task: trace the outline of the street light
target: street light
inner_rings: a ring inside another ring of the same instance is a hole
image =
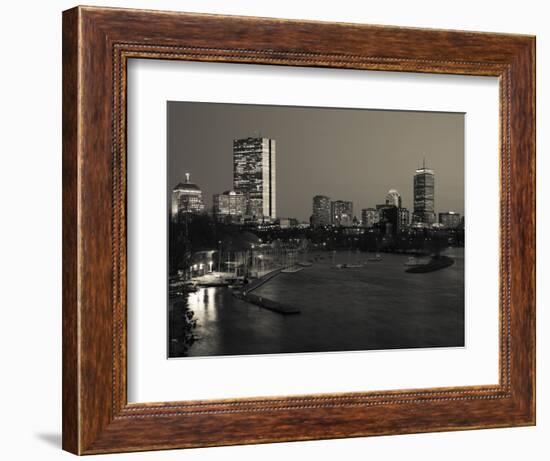
[[[218,272],[221,272],[221,258],[222,244],[222,240],[218,241],[219,248],[218,253],[219,254],[218,259]]]

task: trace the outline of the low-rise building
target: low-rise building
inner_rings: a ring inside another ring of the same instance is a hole
[[[461,224],[461,216],[459,213],[452,211],[445,212],[439,212],[439,223],[445,227],[450,229],[454,229],[458,228]]]
[[[244,194],[232,191],[226,191],[221,194],[215,194],[213,197],[213,213],[215,218],[219,221],[227,221],[236,222],[241,221],[246,211],[246,199]]]
[[[367,208],[361,210],[361,225],[364,227],[371,228],[378,223],[380,219],[380,215],[378,210],[374,208]]]

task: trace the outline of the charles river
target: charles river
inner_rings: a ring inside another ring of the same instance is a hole
[[[172,352],[169,356],[208,356],[365,350],[430,347],[455,347],[464,345],[464,248],[450,248],[443,253],[455,260],[453,266],[427,273],[406,273],[404,265],[409,257],[402,254],[382,253],[382,260],[366,262],[362,267],[335,269],[335,263],[349,263],[350,255],[345,251],[317,259],[313,265],[295,273],[281,273],[254,291],[256,295],[299,309],[299,314],[283,315],[234,297],[229,287],[199,288],[196,292],[186,294],[183,300],[170,300],[170,341],[177,344],[183,336],[178,316],[183,316],[187,308],[193,312],[193,335],[195,339],[185,352]],[[363,253],[358,257],[365,261],[369,254]]]

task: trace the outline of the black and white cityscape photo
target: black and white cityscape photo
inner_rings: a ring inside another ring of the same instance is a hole
[[[185,102],[167,102],[168,141],[168,281],[168,358],[264,354],[332,352],[464,346],[464,114],[456,113]]]

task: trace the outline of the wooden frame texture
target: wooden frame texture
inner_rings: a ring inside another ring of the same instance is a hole
[[[83,454],[361,436],[528,425],[535,424],[535,37],[527,36],[328,23],[86,7],[79,7],[63,12],[63,449]],[[340,394],[205,401],[128,404],[126,397],[126,64],[132,58],[183,60],[496,76],[500,83],[500,239],[500,378],[499,385]]]

